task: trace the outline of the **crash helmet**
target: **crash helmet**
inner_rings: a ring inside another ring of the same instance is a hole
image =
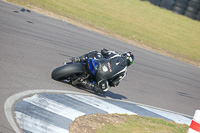
[[[134,58],[134,56],[132,52],[126,52],[123,54],[121,55],[126,58],[127,62],[127,66],[131,66],[129,65],[133,64]]]

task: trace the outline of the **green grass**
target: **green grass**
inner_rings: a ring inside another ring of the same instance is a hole
[[[151,118],[147,117],[143,117],[135,115],[136,116],[127,116],[127,120],[128,119],[125,123],[121,124],[114,125],[112,124],[105,125],[100,129],[96,132],[101,133],[187,133],[189,126],[181,124],[173,123],[175,122],[166,121],[162,119]]]
[[[194,63],[200,64],[200,21],[195,21],[184,16],[179,15],[175,14],[170,11],[162,9],[151,4],[147,1],[133,0],[6,0],[13,3],[31,7],[32,5],[57,14],[68,17],[95,28],[107,31],[107,32],[112,34],[121,36],[130,40],[135,40],[139,41],[148,46],[154,49],[160,50],[170,54],[174,57],[178,59],[185,59]]]

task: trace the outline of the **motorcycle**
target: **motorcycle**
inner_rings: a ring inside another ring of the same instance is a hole
[[[59,81],[65,81],[68,83],[73,85],[74,86],[82,86],[86,88],[87,89],[91,90],[97,94],[104,94],[101,89],[100,89],[96,83],[97,83],[95,79],[95,75],[99,65],[98,60],[94,60],[93,58],[89,58],[87,61],[78,63],[70,62],[69,62],[64,65],[57,68],[53,70],[51,75],[52,79]],[[111,81],[109,82],[113,81],[111,79],[107,81]]]

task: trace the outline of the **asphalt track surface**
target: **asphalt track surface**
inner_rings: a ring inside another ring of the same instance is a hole
[[[68,61],[71,57],[81,55],[91,50],[99,50],[104,47],[108,49],[117,51],[120,53],[127,51],[132,51],[135,55],[135,60],[134,65],[130,66],[129,68],[127,77],[123,80],[117,88],[112,88],[105,96],[115,99],[122,99],[158,107],[193,116],[195,110],[200,108],[200,69],[173,59],[157,54],[113,38],[102,35],[77,26],[39,14],[32,11],[21,10],[22,8],[11,4],[5,3],[0,0],[0,90],[0,133],[13,133],[14,131],[8,123],[4,111],[4,104],[7,98],[12,95],[22,91],[38,89],[60,90],[77,91],[75,92],[89,93],[85,91],[57,81],[52,80],[50,75],[53,69],[61,65],[63,61]]]

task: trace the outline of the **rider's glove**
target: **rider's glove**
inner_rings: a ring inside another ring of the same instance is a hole
[[[71,61],[75,63],[76,62],[80,62],[80,58],[78,57],[73,57],[72,56]]]

